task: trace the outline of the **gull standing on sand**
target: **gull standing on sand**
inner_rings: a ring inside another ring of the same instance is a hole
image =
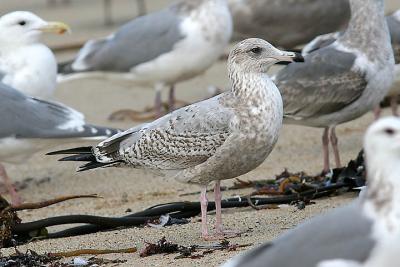
[[[0,162],[17,163],[23,162],[34,153],[47,148],[54,147],[60,144],[82,140],[102,140],[119,132],[118,130],[90,125],[85,123],[84,118],[82,114],[66,106],[57,103],[53,103],[29,97],[14,89],[0,82]],[[0,177],[4,180],[5,186],[10,193],[14,205],[21,202],[9,178],[3,165],[0,164]]]
[[[127,80],[133,85],[153,87],[156,91],[155,108],[158,118],[161,114],[161,90],[166,86],[170,87],[169,101],[170,109],[174,109],[175,98],[174,93],[174,85],[179,82],[190,79],[204,72],[221,56],[231,37],[232,31],[232,20],[226,0],[187,0],[178,2],[160,11],[139,17],[124,25],[115,33],[106,38],[87,42],[72,62],[60,65],[61,81],[66,80],[89,77]]]
[[[329,172],[329,138],[332,145],[337,168],[341,166],[338,146],[338,142],[335,131],[336,125],[353,120],[374,109],[383,99],[388,92],[393,81],[394,65],[394,58],[388,28],[384,14],[384,0],[350,0],[352,14],[347,30],[334,43],[311,53],[305,57],[305,62],[290,64],[274,76],[274,81],[282,94],[284,105],[285,123],[296,124],[313,127],[324,128],[324,133],[322,138],[324,163],[324,172]]]
[[[228,0],[234,23],[234,39],[239,40],[252,37],[257,37],[269,40],[272,44],[286,48],[292,48],[307,43],[315,37],[321,34],[333,32],[345,27],[350,17],[350,13],[349,0],[280,0]]]
[[[391,38],[391,42],[395,60],[395,64],[394,79],[395,79],[387,96],[389,96],[393,115],[399,116],[398,111],[398,100],[400,93],[400,10],[398,10],[386,18]],[[337,40],[344,32],[335,32],[333,33],[325,34],[317,37],[304,47],[302,50],[303,57],[317,50],[327,46],[331,44]],[[377,106],[375,113],[376,117],[379,117],[380,110]]]
[[[223,267],[260,267],[264,266],[273,267],[315,267],[323,261],[338,259],[350,260],[362,264],[380,250],[382,245],[395,240],[399,246],[400,224],[400,219],[398,215],[400,211],[400,119],[393,117],[388,117],[375,122],[367,131],[364,142],[368,180],[367,192],[348,205],[334,210],[326,214],[318,216],[285,233],[270,243],[266,243],[239,256],[226,263]],[[382,264],[374,267],[394,266]]]
[[[262,39],[248,39],[236,45],[231,52],[228,61],[228,69],[231,86],[231,90],[209,99],[181,108],[150,123],[140,125],[110,138],[93,147],[79,148],[55,152],[49,154],[75,154],[60,160],[65,161],[87,161],[90,162],[80,167],[80,171],[102,167],[125,166],[163,171],[177,171],[175,178],[182,182],[198,184],[202,186],[201,194],[202,236],[206,239],[213,239],[208,233],[207,222],[207,199],[206,192],[208,183],[215,182],[216,224],[216,233],[219,238],[224,236],[221,219],[221,202],[220,181],[237,177],[252,170],[261,164],[272,150],[278,138],[282,123],[283,110],[281,97],[279,91],[265,72],[274,64],[281,61],[303,60],[301,56],[291,52],[280,51]]]
[[[69,27],[65,24],[61,22],[48,22],[29,12],[19,11],[9,13],[0,17],[0,81],[30,96],[45,99],[51,99],[55,90],[57,82],[57,63],[54,55],[48,47],[40,42],[41,35],[45,32],[61,34],[69,31]]]

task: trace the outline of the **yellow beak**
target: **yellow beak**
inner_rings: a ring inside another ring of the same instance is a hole
[[[59,34],[70,33],[71,31],[70,27],[66,24],[62,22],[47,22],[47,24],[39,28],[38,30],[42,31],[42,32]]]

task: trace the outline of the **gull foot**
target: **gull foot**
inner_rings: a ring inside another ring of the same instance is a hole
[[[221,231],[216,231],[214,235],[210,235],[206,234],[207,235],[202,235],[202,238],[206,241],[214,241],[228,239],[238,237],[242,235],[240,234],[244,233],[239,231],[225,230],[219,230]]]
[[[15,206],[20,205],[24,202],[23,201],[19,194],[16,191],[13,184],[12,187],[13,187],[12,189],[7,187],[5,184],[0,184],[0,194],[8,193],[10,195],[11,199],[11,204]]]
[[[171,112],[174,110],[169,110],[169,104],[167,103],[162,103],[161,107],[162,107],[161,111],[157,111],[156,108],[152,107],[148,107],[143,110],[144,111],[139,111],[128,109],[123,109],[112,113],[108,118],[111,121],[127,121],[142,122],[151,121],[156,119],[160,117],[169,112]],[[184,101],[176,100],[175,104],[177,109],[186,106],[190,104]]]
[[[141,122],[153,120],[157,117],[156,116],[154,112],[146,110],[142,111],[138,111],[126,109],[122,109],[124,110],[119,110],[111,114],[108,119],[111,121],[130,121]]]

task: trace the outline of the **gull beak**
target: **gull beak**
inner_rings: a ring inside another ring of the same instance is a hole
[[[288,64],[292,62],[304,62],[304,57],[299,53],[295,52],[291,52],[281,51],[281,56],[274,57],[278,60],[279,60],[280,64],[284,64],[282,65]]]
[[[48,22],[43,26],[39,27],[38,30],[39,30],[46,33],[52,33],[59,34],[70,33],[71,31],[70,27],[66,24],[62,22]]]

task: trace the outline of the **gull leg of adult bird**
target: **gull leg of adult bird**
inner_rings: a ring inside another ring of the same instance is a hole
[[[138,16],[142,16],[146,14],[147,13],[147,9],[146,4],[144,0],[136,0],[136,3],[138,12]]]
[[[377,120],[380,118],[381,114],[381,109],[379,105],[376,107],[375,107],[373,111],[374,115],[374,119]]]
[[[156,118],[160,118],[161,117],[163,113],[162,108],[162,91],[163,85],[159,84],[158,83],[155,87],[156,94],[155,99],[155,114]]]
[[[111,0],[105,0],[103,1],[104,11],[104,25],[108,26],[113,24],[112,16],[111,11]]]
[[[334,126],[331,128],[330,139],[332,146],[334,154],[336,167],[339,168],[341,167],[340,154],[339,155],[338,143],[338,139],[336,135],[336,126]]]
[[[399,116],[398,111],[398,102],[397,104],[398,99],[398,95],[397,95],[390,97],[390,103],[392,111],[392,114],[397,117]]]
[[[175,110],[175,87],[173,84],[170,88],[169,93],[169,102],[168,104],[169,112],[171,112]]]
[[[323,171],[324,173],[328,173],[330,171],[329,154],[329,127],[326,127],[324,130],[322,138],[323,156],[324,166]]]
[[[139,111],[128,109],[119,110],[112,113],[108,118],[112,121],[122,121],[126,120],[139,121],[146,121],[159,118],[163,115],[164,111],[163,106],[164,108],[164,104],[162,101],[162,90],[165,85],[161,83],[157,83],[154,87],[155,91],[155,97],[154,106],[151,108],[147,108],[142,111]],[[171,104],[165,104],[167,106]],[[165,108],[168,109],[168,107]]]
[[[18,205],[22,203],[22,200],[16,191],[12,182],[7,173],[4,166],[0,163],[0,177],[2,177],[5,186],[11,197],[11,203],[14,205]]]

